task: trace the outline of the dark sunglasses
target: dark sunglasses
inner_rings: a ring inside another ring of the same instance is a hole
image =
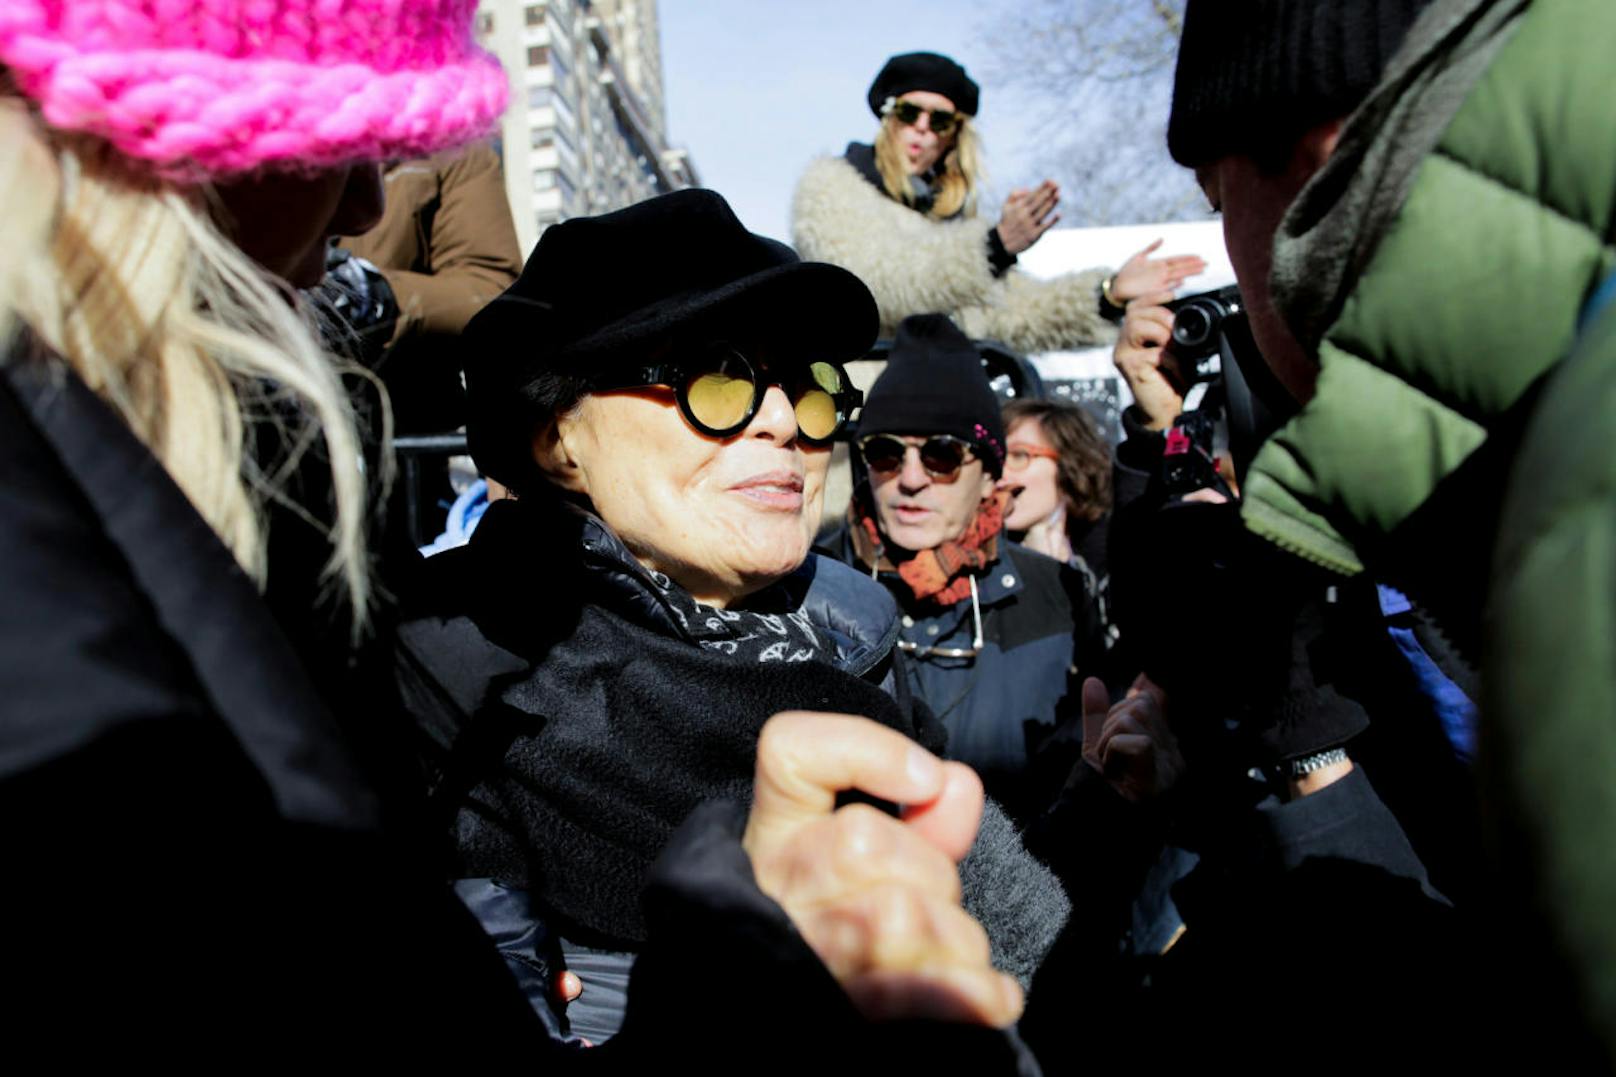
[[[902,471],[910,447],[917,449],[922,467],[937,482],[947,484],[957,480],[964,465],[970,457],[972,445],[962,440],[948,435],[937,435],[930,437],[921,445],[913,446],[891,435],[873,435],[860,443],[860,450],[868,470],[874,474],[886,475]]]
[[[730,437],[745,429],[756,415],[771,384],[782,386],[794,408],[800,436],[811,444],[826,444],[863,400],[862,392],[852,386],[841,363],[823,360],[781,365],[781,369],[748,358],[728,344],[716,344],[690,357],[609,373],[591,381],[591,388],[599,391],[655,386],[671,387],[682,415],[701,433],[718,438]]]
[[[962,120],[961,113],[941,109],[927,110],[914,103],[900,100],[890,100],[883,111],[883,115],[893,115],[901,125],[914,126],[923,114],[929,115],[929,129],[940,136],[945,136],[951,133]]]

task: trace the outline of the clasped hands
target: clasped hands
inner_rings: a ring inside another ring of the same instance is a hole
[[[957,867],[974,840],[983,805],[981,780],[966,765],[939,760],[899,733],[859,717],[789,711],[769,719],[759,740],[753,804],[743,841],[760,888],[780,904],[859,1009],[871,1019],[928,1018],[1006,1027],[1019,1017],[1024,998],[1016,980],[992,968],[986,932],[961,908]],[[852,788],[905,806],[901,820],[862,803],[835,808],[837,793]]]

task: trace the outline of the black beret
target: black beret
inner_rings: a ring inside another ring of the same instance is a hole
[[[957,110],[969,116],[976,116],[979,104],[979,87],[958,63],[946,56],[929,52],[912,52],[891,57],[877,75],[868,92],[867,99],[872,110],[879,118],[886,100],[916,90],[937,93],[949,98]]]

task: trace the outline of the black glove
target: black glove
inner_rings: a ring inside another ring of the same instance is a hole
[[[1341,678],[1352,671],[1351,654],[1359,631],[1374,631],[1378,621],[1353,605],[1363,590],[1290,557],[1243,529],[1237,505],[1176,502],[1154,507],[1144,498],[1116,514],[1110,538],[1111,595],[1115,621],[1132,658],[1172,698],[1171,720],[1186,757],[1227,757],[1243,766],[1270,766],[1341,745],[1368,726],[1367,712],[1337,688]]]
[[[316,311],[323,344],[329,350],[372,368],[378,364],[394,334],[400,309],[390,284],[373,264],[340,247],[330,247],[327,254],[326,273],[320,284],[303,292]]]

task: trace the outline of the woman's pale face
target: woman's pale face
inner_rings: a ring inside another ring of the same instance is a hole
[[[1008,464],[997,486],[1014,492],[1014,500],[1006,520],[1006,529],[1015,532],[1023,532],[1053,515],[1063,504],[1058,482],[1057,460],[1036,455],[1029,458],[1027,466],[1019,470],[1012,470]],[[1037,419],[1024,419],[1010,428],[1007,434],[1007,451],[1013,455],[1018,448],[1054,450]]]
[[[928,91],[912,91],[902,95],[899,100],[915,104],[924,110],[913,125],[898,125],[897,130],[898,143],[909,175],[923,175],[931,170],[953,144],[954,134],[941,136],[930,129],[930,112],[934,110],[956,111],[953,102],[944,95]]]
[[[751,422],[741,433],[722,440],[699,433],[684,420],[670,390],[655,387],[591,394],[535,441],[541,466],[559,486],[587,496],[599,515],[646,568],[666,574],[703,603],[723,608],[791,573],[806,559],[817,528],[831,449],[807,444],[799,436],[795,411],[784,390],[771,385]]]

